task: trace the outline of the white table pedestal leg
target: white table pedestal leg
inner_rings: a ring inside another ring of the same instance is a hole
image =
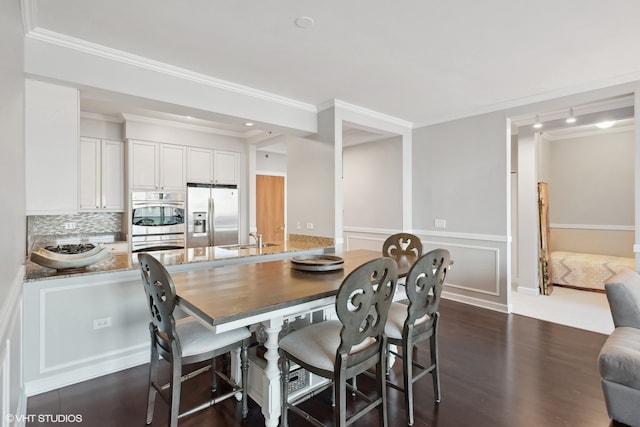
[[[278,364],[279,355],[278,350],[278,335],[282,326],[282,318],[276,318],[263,322],[267,336],[267,340],[264,344],[266,351],[264,356],[267,362],[266,368],[264,372],[265,377],[263,383],[263,395],[262,412],[265,418],[265,425],[268,427],[277,427],[279,423],[279,418],[281,414],[281,395],[280,372]]]

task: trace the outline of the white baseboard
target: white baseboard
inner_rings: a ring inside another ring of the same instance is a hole
[[[100,377],[109,374],[144,364],[149,362],[149,351],[144,351],[131,354],[127,356],[105,361],[89,366],[78,368],[74,370],[32,381],[25,384],[25,392],[26,396],[32,396],[84,381]]]
[[[539,296],[540,292],[539,288],[534,288],[522,286],[517,286],[517,292],[523,294],[523,295],[534,296]]]
[[[507,313],[507,314],[512,312],[512,308],[511,304],[496,303],[481,299],[462,295],[445,291],[443,291],[441,295],[444,299],[450,300],[467,304],[479,307],[484,308],[503,313]]]

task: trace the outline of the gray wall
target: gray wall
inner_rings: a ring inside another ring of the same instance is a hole
[[[507,157],[507,127],[504,113],[498,112],[416,129],[413,136],[413,225],[415,229],[434,230],[434,219],[446,219],[446,230],[464,233],[478,233],[504,236],[508,234],[507,223],[507,175],[511,159]]]
[[[413,136],[413,231],[422,238],[426,251],[440,246],[448,249],[455,264],[448,274],[444,293],[445,297],[502,311],[508,311],[508,302],[510,274],[510,175],[511,163],[510,154],[511,140],[507,120],[503,112],[497,112],[415,129]],[[445,219],[446,228],[435,228],[434,219]]]
[[[400,137],[396,137],[347,147],[343,149],[344,228],[355,227],[381,229],[402,229],[402,142]]]
[[[548,147],[544,163],[547,163],[549,188],[550,247],[553,252],[557,250],[628,257],[634,257],[633,250],[635,233],[634,208],[634,167],[635,145],[633,129],[611,131],[610,130],[545,141],[542,144]]]
[[[260,173],[261,172],[270,172],[275,173],[286,174],[287,170],[287,158],[286,154],[275,153],[266,151],[256,151],[256,171]]]
[[[19,0],[0,1],[0,53],[2,57],[0,64],[0,79],[2,83],[0,91],[0,148],[0,203],[3,219],[0,223],[0,239],[3,243],[0,247],[0,412],[3,424],[9,414],[19,414],[19,407],[26,405],[22,391],[21,366],[20,318],[21,287],[25,249],[26,212],[25,207],[24,100],[24,78],[23,71],[24,47],[22,21]],[[9,395],[4,395],[8,389]]]
[[[287,144],[287,229],[289,233],[330,238],[334,238],[334,217],[335,207],[333,201],[334,188],[333,167],[334,147],[330,143],[291,137]],[[313,224],[313,229],[305,228],[308,223]],[[296,229],[299,222],[302,228]]]
[[[634,134],[631,130],[625,132],[607,133],[561,140],[550,141],[550,180],[549,191],[550,207],[549,214],[551,223],[634,226]]]

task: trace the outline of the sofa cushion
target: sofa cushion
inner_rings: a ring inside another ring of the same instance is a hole
[[[598,360],[599,364],[599,370],[602,378],[637,389],[640,389],[640,354],[640,329],[629,327],[617,327],[607,339],[600,352]]]
[[[605,285],[605,288],[615,327],[625,326],[630,327],[640,328],[640,276],[637,272],[630,270],[626,270],[612,277]]]

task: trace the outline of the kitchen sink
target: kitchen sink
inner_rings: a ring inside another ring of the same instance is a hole
[[[220,248],[231,250],[248,249],[258,248],[258,244],[236,244],[232,245],[228,245],[220,246]],[[278,244],[272,243],[264,243],[263,242],[262,247],[268,247],[279,246]]]

